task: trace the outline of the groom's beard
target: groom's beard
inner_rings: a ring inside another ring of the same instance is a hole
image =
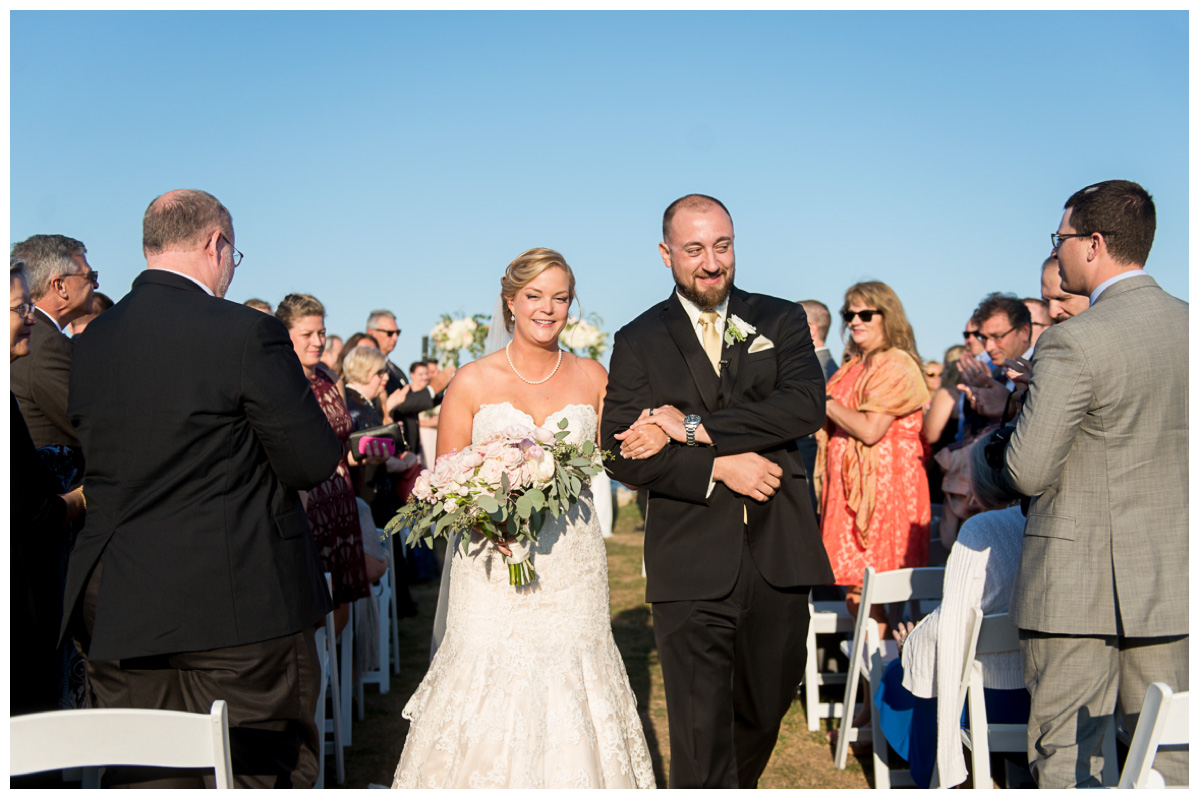
[[[732,265],[725,274],[725,282],[717,287],[713,287],[706,290],[697,286],[694,279],[690,285],[686,285],[677,281],[677,289],[679,293],[702,309],[711,309],[715,308],[725,301],[733,287],[734,269]]]

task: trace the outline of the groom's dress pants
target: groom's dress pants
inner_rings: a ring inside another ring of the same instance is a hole
[[[788,709],[803,678],[806,656],[809,587],[775,588],[766,582],[753,562],[748,543],[744,537],[739,575],[733,588],[725,597],[709,600],[661,602],[653,604],[653,626],[664,677],[670,741],[670,788],[755,788],[773,750],[782,718]]]

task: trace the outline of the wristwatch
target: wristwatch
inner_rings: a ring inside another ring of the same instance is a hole
[[[701,418],[695,414],[688,414],[683,420],[687,438],[686,442],[687,446],[696,446],[695,435],[696,430],[701,423]]]

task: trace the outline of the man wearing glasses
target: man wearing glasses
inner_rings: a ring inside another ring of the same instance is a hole
[[[388,376],[385,388],[388,395],[387,408],[393,420],[401,424],[411,451],[419,455],[419,413],[433,407],[439,402],[438,395],[442,393],[455,373],[453,365],[443,368],[424,387],[414,388],[403,397],[397,394],[410,383],[404,372],[388,358],[385,364]],[[389,357],[396,345],[401,331],[393,313],[385,309],[371,311],[367,321],[367,332],[374,340],[385,357]],[[400,489],[409,481],[402,479]],[[417,478],[414,472],[412,482]]]
[[[87,262],[85,245],[78,240],[60,235],[35,235],[13,246],[10,258],[25,261],[31,297],[35,305],[35,320],[30,340],[31,355],[10,364],[11,389],[17,398],[36,448],[66,448],[66,463],[53,470],[61,477],[75,483],[74,472],[82,468],[79,440],[67,416],[67,396],[74,344],[65,332],[69,323],[92,312],[93,294],[99,283],[98,273]]]
[[[273,316],[223,299],[240,261],[229,211],[208,192],[180,189],[155,199],[144,213],[143,246],[147,266],[121,301],[96,319],[77,341],[67,409],[88,457],[83,486],[88,516],[68,563],[63,630],[86,656],[88,688],[96,706],[155,708],[207,714],[216,698],[227,701],[234,780],[237,787],[312,787],[322,755],[314,718],[321,676],[311,629],[332,607],[318,555],[298,492],[319,484],[333,472],[344,450],[312,393],[284,325]],[[146,776],[121,768],[105,775],[115,785],[145,784]],[[175,775],[157,786],[200,787],[213,777]]]
[[[1026,685],[1032,698],[1027,747],[1031,769],[1041,789],[1098,785],[1103,764],[1101,749],[1118,707],[1124,728],[1132,733],[1149,683],[1160,680],[1176,691],[1188,690],[1188,311],[1188,304],[1165,293],[1144,270],[1157,225],[1153,200],[1141,186],[1128,181],[1107,181],[1084,188],[1069,199],[1052,241],[1065,292],[1090,297],[1090,308],[1044,331],[1035,352],[1028,396],[1006,450],[1005,471],[1015,489],[1032,498],[1009,614],[1020,633]],[[1187,783],[1187,752],[1160,752],[1154,766],[1170,784]],[[1185,350],[1164,358],[1163,341]]]
[[[978,325],[977,337],[982,344],[999,373],[997,377],[1007,381],[1007,388],[1012,389],[1012,382],[1003,371],[1006,361],[1030,358],[1033,352],[1031,315],[1026,305],[1014,296],[995,292],[986,296],[972,316]]]

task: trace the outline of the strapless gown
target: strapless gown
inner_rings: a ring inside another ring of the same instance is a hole
[[[411,724],[392,788],[655,788],[651,760],[626,671],[612,635],[606,553],[592,502],[587,492],[560,520],[549,519],[532,550],[537,580],[529,587],[510,587],[504,558],[489,541],[475,534],[465,554],[455,546],[450,582],[446,634],[423,681],[401,713]],[[473,419],[472,439],[475,444],[513,424],[536,424],[530,415],[507,403],[484,405]],[[597,413],[588,405],[570,405],[548,417],[544,426],[552,430],[566,416],[573,440],[595,440]]]

